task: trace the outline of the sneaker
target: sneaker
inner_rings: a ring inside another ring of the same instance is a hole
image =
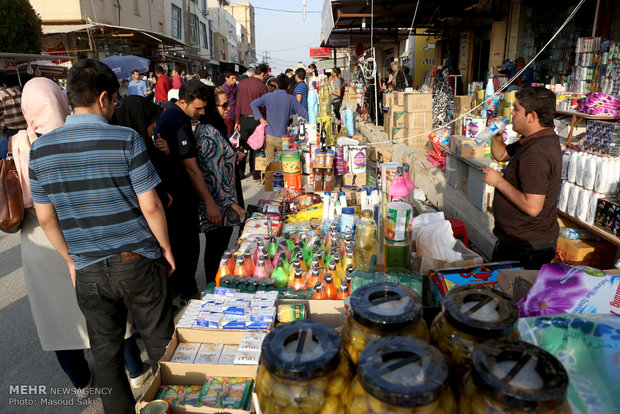
[[[144,384],[152,375],[151,365],[147,364],[143,364],[143,373],[138,376],[134,378],[130,378],[130,386],[135,389],[141,388]]]
[[[75,393],[76,397],[78,400],[82,400],[86,398],[90,395],[86,390],[89,389],[92,385],[92,374],[86,386],[82,388],[79,388],[75,389]]]

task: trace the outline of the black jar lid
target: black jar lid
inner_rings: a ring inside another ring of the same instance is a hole
[[[412,328],[422,319],[422,303],[417,293],[404,286],[393,283],[381,282],[375,282],[363,286],[355,290],[350,299],[353,320],[374,331],[387,332],[396,332]]]
[[[340,338],[337,332],[329,326],[321,322],[305,320],[287,323],[279,326],[269,333],[265,338],[262,345],[262,363],[269,372],[284,379],[296,381],[310,380],[321,377],[335,370],[340,361]]]
[[[448,372],[448,366],[445,358],[441,352],[424,341],[407,337],[395,336],[380,338],[364,348],[360,356],[358,366],[358,379],[367,393],[388,404],[401,407],[420,407],[430,404],[438,399],[447,386]]]
[[[519,315],[518,309],[509,296],[498,290],[486,286],[476,285],[462,285],[450,289],[444,299],[444,314],[448,322],[457,329],[467,334],[474,336],[486,338],[500,338],[508,335],[515,330]]]
[[[532,412],[545,412],[559,407],[565,402],[569,380],[567,372],[561,363],[550,353],[534,345],[518,340],[499,339],[488,341],[476,347],[473,354],[471,374],[475,385],[496,401],[504,405],[517,410]]]

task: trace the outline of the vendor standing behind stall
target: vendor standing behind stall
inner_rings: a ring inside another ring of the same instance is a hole
[[[519,260],[526,269],[538,269],[544,264],[548,263],[554,258],[559,231],[556,206],[560,188],[562,156],[559,140],[553,129],[553,121],[555,114],[555,93],[541,87],[530,87],[517,92],[512,116],[513,130],[521,134],[522,138],[515,143],[508,145],[503,144],[502,133],[493,137],[491,150],[494,158],[499,161],[510,161],[504,172],[503,176],[497,171],[488,167],[484,169],[484,182],[496,188],[493,205],[495,221],[494,233],[498,239],[492,257],[492,261]]]

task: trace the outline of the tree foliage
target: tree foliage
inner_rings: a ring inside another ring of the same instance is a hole
[[[0,38],[2,42],[0,50],[4,52],[23,53],[28,53],[37,54],[41,53],[41,20],[39,16],[27,0],[0,0]]]

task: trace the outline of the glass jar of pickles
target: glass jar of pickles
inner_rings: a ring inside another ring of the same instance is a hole
[[[429,341],[429,331],[425,322],[422,318],[422,303],[420,297],[412,290],[404,286],[393,283],[383,282],[376,282],[367,284],[355,290],[350,298],[350,307],[351,311],[344,324],[342,331],[342,341],[344,352],[353,364],[357,364],[360,354],[366,345],[379,338],[390,336],[405,336]]]
[[[255,388],[262,412],[266,414],[335,414],[343,412],[346,392],[352,376],[349,363],[340,350],[340,337],[334,329],[325,324],[314,321],[304,320],[287,323],[276,328],[266,336],[262,345],[262,364],[258,370]]]
[[[444,354],[451,369],[451,380],[458,382],[470,366],[472,354],[475,346],[488,340],[507,337],[520,339],[516,328],[519,314],[518,309],[508,296],[502,292],[485,286],[475,285],[465,285],[452,288],[445,297],[442,311],[432,323],[430,328],[431,344],[435,346]]]
[[[568,376],[564,367],[553,355],[534,345],[518,340],[501,339],[489,341],[477,347],[473,353],[471,370],[466,374],[462,386],[459,407],[461,414],[492,414],[496,413],[509,414],[542,413],[547,414],[570,414],[571,410],[567,398]]]
[[[375,341],[364,349],[360,357],[357,374],[349,388],[346,405],[346,413],[355,414],[361,413],[376,414],[404,413],[445,414],[457,414],[456,402],[448,383],[448,367],[444,356],[435,348],[423,341],[406,337],[385,337]]]

